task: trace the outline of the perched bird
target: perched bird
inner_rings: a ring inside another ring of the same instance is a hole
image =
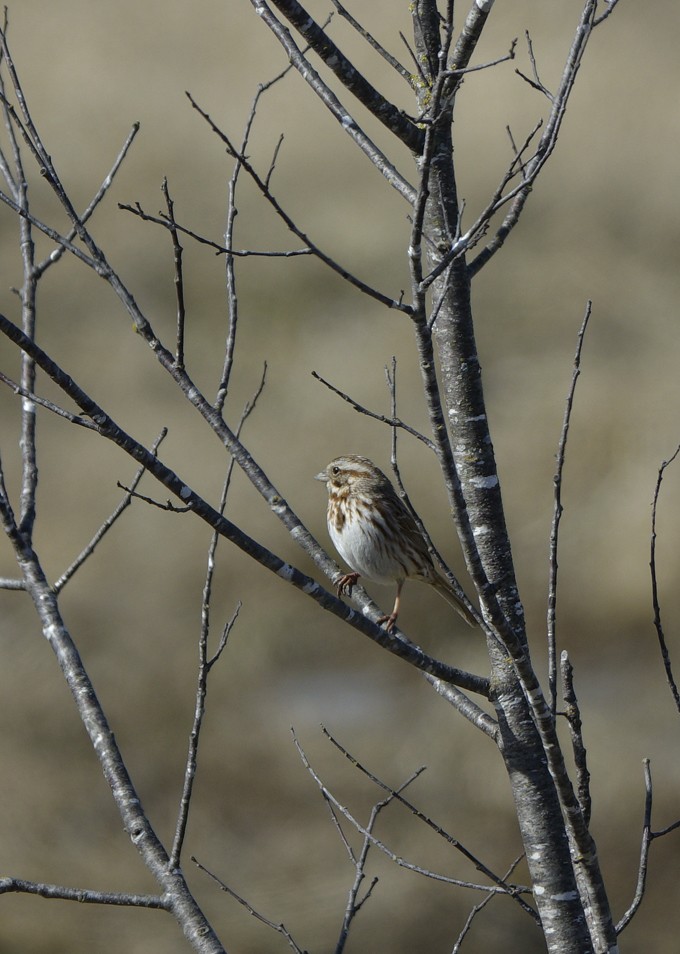
[[[390,615],[381,618],[389,632],[393,629],[399,612],[401,591],[405,580],[410,579],[430,584],[471,625],[477,625],[473,615],[449,583],[435,568],[422,535],[414,519],[383,472],[365,457],[349,455],[336,458],[314,478],[326,483],[328,495],[327,523],[330,536],[338,552],[352,570],[338,581],[338,595],[348,594],[360,576],[381,584],[396,583],[397,591],[394,606]]]

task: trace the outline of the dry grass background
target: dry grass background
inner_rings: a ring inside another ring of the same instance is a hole
[[[679,443],[680,339],[678,332],[678,7],[623,3],[591,42],[558,146],[512,239],[475,282],[474,301],[494,439],[535,660],[543,667],[548,538],[554,458],[577,333],[587,297],[595,302],[570,436],[560,568],[559,634],[575,665],[593,776],[594,828],[617,917],[634,890],[643,800],[641,759],[652,757],[658,828],[679,817],[678,727],[652,630],[649,575],[650,505],[658,465]],[[500,872],[520,851],[505,775],[491,747],[401,663],[383,654],[226,545],[220,550],[215,626],[242,600],[243,609],[227,653],[212,677],[188,849],[268,917],[284,921],[302,947],[314,952],[332,950],[354,871],[291,741],[291,724],[328,785],[363,817],[377,794],[321,737],[322,722],[378,775],[396,786],[421,764],[429,768],[411,791],[417,804]],[[12,49],[35,120],[77,205],[83,208],[110,166],[133,120],[142,131],[92,229],[163,339],[173,341],[175,307],[168,237],[117,210],[116,203],[139,201],[152,213],[161,207],[160,182],[167,175],[181,221],[220,240],[229,167],[222,147],[187,103],[185,89],[238,139],[256,86],[284,65],[278,47],[245,0],[98,4],[25,0],[10,8]],[[313,262],[248,259],[239,266],[241,324],[229,419],[234,422],[269,361],[268,386],[248,427],[246,443],[314,533],[325,541],[323,488],[310,479],[336,452],[365,452],[387,467],[390,433],[339,402],[310,377],[315,369],[371,408],[388,410],[383,366],[398,355],[400,413],[418,427],[424,418],[409,322],[362,298]],[[171,838],[192,714],[200,601],[208,533],[196,521],[136,504],[64,593],[64,611],[151,818],[163,839]],[[53,659],[24,596],[5,592],[1,604],[1,837],[3,874],[108,890],[153,891],[153,885],[129,845]],[[276,191],[309,234],[350,269],[394,295],[406,286],[407,211],[293,74],[264,101],[250,153],[263,168],[281,131],[286,137],[275,175]],[[124,427],[148,443],[167,424],[164,458],[210,500],[218,500],[225,456],[173,389],[107,288],[66,259],[41,286],[39,340]],[[134,467],[92,436],[40,415],[41,469],[37,549],[54,579],[114,507]],[[8,895],[2,899],[1,954],[161,953],[187,950],[173,922],[157,912],[103,909]],[[347,951],[449,952],[472,899],[390,865],[375,855],[380,885],[358,920]],[[472,211],[482,202],[507,162],[506,122],[519,139],[546,107],[507,65],[466,79],[455,127],[461,193]],[[186,247],[188,366],[199,384],[212,394],[219,378],[226,317],[222,262],[208,251]],[[580,4],[526,0],[495,8],[476,59],[500,56],[513,37],[531,31],[545,84],[555,87]],[[677,951],[678,836],[653,846],[648,898],[622,949]],[[454,664],[485,671],[484,651],[431,593],[407,588],[404,631]],[[190,869],[191,881],[229,951],[241,953],[286,950],[283,942]],[[434,465],[412,441],[400,440],[403,474],[440,547],[461,567]],[[678,469],[669,472],[660,509],[659,559],[667,633],[678,660]],[[473,880],[476,872],[396,808],[380,832],[401,856]],[[466,951],[540,952],[541,938],[502,900],[478,920]],[[245,530],[312,573],[245,479],[236,475],[228,512]],[[244,247],[291,247],[290,240],[252,188],[243,183],[237,241]],[[14,220],[2,212],[0,306],[11,318],[19,314],[10,287],[21,283]],[[401,56],[398,30],[409,31],[407,5],[381,1],[359,12],[389,49]],[[338,20],[333,33],[379,86],[409,109],[407,92]],[[0,439],[11,490],[16,494],[17,400],[1,393]],[[57,225],[64,222],[42,183],[33,175],[34,210]],[[3,369],[14,372],[17,357],[0,342]],[[0,573],[13,573],[10,553],[1,549]]]

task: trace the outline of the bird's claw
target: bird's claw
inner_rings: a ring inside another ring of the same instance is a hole
[[[339,597],[345,595],[350,595],[353,587],[358,581],[360,574],[356,572],[352,572],[344,575],[337,581],[337,593]]]
[[[388,615],[381,616],[377,619],[377,623],[381,625],[385,623],[384,627],[387,633],[391,633],[394,629],[397,617],[395,613]]]

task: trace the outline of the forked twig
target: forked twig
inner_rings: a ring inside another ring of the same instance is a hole
[[[537,920],[538,916],[532,907],[523,900],[520,893],[529,891],[528,887],[510,884],[495,874],[478,858],[462,845],[460,841],[446,831],[401,794],[401,790],[396,790],[382,781],[363,765],[322,725],[322,732],[351,764],[382,790],[390,794],[412,814],[459,852],[493,883],[494,888],[487,886],[481,889],[495,893],[507,894],[519,903],[523,910]],[[479,887],[468,882],[458,882],[452,881],[467,887]],[[301,756],[304,762],[304,755],[301,751]],[[321,784],[317,777],[317,783]]]
[[[246,156],[237,148],[231,140],[214,122],[208,113],[201,108],[189,93],[186,93],[192,106],[203,118],[215,134],[221,139],[230,155],[236,160],[247,173],[262,195],[286,225],[306,246],[312,250],[312,254],[343,279],[365,294],[390,308],[406,313],[410,313],[410,308],[401,301],[390,297],[369,285],[351,273],[327,254],[304,233],[282,206],[267,186],[266,182],[257,172]]]
[[[643,762],[645,789],[645,803],[639,865],[637,883],[633,901],[619,922],[616,926],[616,933],[620,934],[629,924],[637,912],[643,899],[646,887],[649,855],[652,842],[656,839],[664,836],[680,828],[680,820],[658,831],[653,831],[651,827],[652,819],[653,791],[650,761],[647,757]]]
[[[76,572],[93,553],[100,542],[131,503],[136,489],[145,473],[145,468],[140,467],[134,476],[129,488],[123,488],[126,492],[124,497],[112,513],[104,522],[94,535],[88,544],[78,556],[53,585],[54,593],[59,593]],[[151,447],[151,453],[156,454],[158,448],[168,433],[167,428],[163,428]]]
[[[518,69],[514,71],[533,88],[545,95],[551,103],[554,103],[555,96],[544,86],[540,79],[532,41],[528,29],[525,33],[530,61],[532,68],[533,80],[528,77]]]
[[[198,762],[198,751],[206,704],[208,678],[211,670],[218,661],[226,647],[229,636],[238,618],[242,605],[239,600],[235,610],[224,627],[217,647],[212,656],[208,657],[208,643],[210,632],[210,611],[216,552],[220,537],[215,530],[208,549],[206,572],[201,605],[201,626],[198,644],[199,659],[193,724],[190,732],[183,787],[176,825],[175,835],[169,863],[174,866],[179,865],[188,822],[191,800]],[[267,368],[265,364],[259,385],[253,397],[244,406],[236,432],[239,437],[246,421],[253,411],[264,388]],[[224,514],[235,462],[231,457],[222,489],[219,512]]]
[[[464,941],[471,929],[475,918],[497,895],[493,892],[489,892],[486,897],[472,908],[461,931],[452,950],[452,954],[459,954]],[[515,869],[525,856],[521,854],[511,864],[503,876],[504,881],[508,879]]]
[[[355,868],[355,878],[349,892],[340,933],[334,954],[342,954],[345,948],[352,922],[363,906],[368,900],[378,882],[377,876],[372,879],[363,896],[359,900],[359,891],[366,876],[366,866],[372,842],[372,836],[380,814],[393,801],[394,795],[390,792],[385,798],[373,805],[370,814],[359,855],[355,856],[341,826],[334,807],[327,798],[326,802],[340,836],[347,849],[351,861]],[[415,771],[396,791],[401,792],[407,788],[425,769],[421,768]]]

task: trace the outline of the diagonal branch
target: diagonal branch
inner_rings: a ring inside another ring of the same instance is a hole
[[[378,42],[372,34],[365,29],[361,25],[338,0],[331,0],[338,14],[346,20],[386,61],[402,78],[411,83],[412,81],[410,72]]]
[[[174,915],[194,949],[202,954],[223,954],[223,949],[211,927],[191,894],[181,870],[169,868],[167,854],[144,811],[103,710],[71,636],[61,616],[57,596],[50,586],[28,536],[17,525],[3,485],[0,480],[0,522],[13,548],[28,591],[41,623],[43,634],[54,652],[99,762],[104,776],[109,784],[126,832],[148,868],[162,889],[164,907]]]
[[[362,613],[358,613],[324,589],[314,580],[267,549],[218,512],[154,454],[124,431],[40,347],[4,316],[0,314],[0,331],[34,359],[36,363],[94,422],[100,435],[113,442],[139,463],[182,502],[184,506],[266,568],[313,599],[323,608],[337,616],[381,646],[423,671],[469,690],[486,696],[490,690],[487,679],[451,667],[431,657],[399,632],[389,633],[376,622],[383,615],[366,594],[360,594]],[[341,575],[338,568],[270,484],[274,498],[269,502],[273,512],[295,523],[288,527],[299,545],[302,539],[318,566],[332,578]],[[242,453],[247,453],[238,441]]]
[[[188,92],[187,96],[193,107],[206,121],[212,130],[222,141],[231,155],[250,177],[261,193],[290,230],[299,238],[312,253],[337,274],[359,290],[390,308],[408,312],[408,306],[397,300],[383,294],[350,273],[314,244],[309,238],[296,224],[292,218],[283,208],[271,191],[267,181],[261,178],[245,155],[236,148],[229,138],[213,121],[210,116],[196,102]]]
[[[323,81],[294,42],[289,32],[275,16],[263,0],[250,0],[256,12],[280,42],[292,63],[311,87],[338,122],[389,183],[393,187],[411,204],[415,194],[412,186],[408,183],[384,154],[363,131],[327,85]]]
[[[526,165],[523,182],[498,199],[493,206],[485,211],[473,228],[480,237],[479,229],[486,226],[496,211],[511,201],[511,206],[493,238],[468,266],[469,276],[473,277],[502,246],[519,219],[537,177],[554,150],[578,71],[593,30],[606,16],[597,17],[597,0],[586,0],[566,62],[559,88],[554,98],[548,120],[534,156]]]
[[[342,83],[368,110],[416,155],[420,155],[424,142],[424,133],[415,124],[373,87],[355,67],[305,9],[295,0],[271,0],[274,4]]]

